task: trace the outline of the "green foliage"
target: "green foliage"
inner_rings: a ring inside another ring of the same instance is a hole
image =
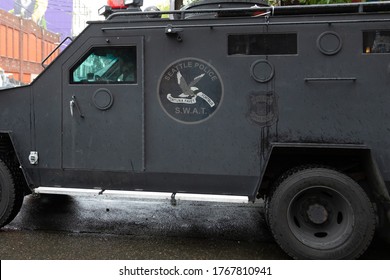
[[[183,6],[193,3],[200,1],[201,0],[183,0]]]
[[[170,9],[170,1],[168,0],[163,0],[165,1],[160,1],[160,2],[157,6],[157,8],[161,11],[169,11]],[[168,18],[169,16],[168,14],[164,14],[163,16],[162,14],[162,18]]]
[[[319,4],[330,4],[345,3],[349,3],[353,1],[349,0],[299,0],[299,3],[302,4],[306,5]]]
[[[161,3],[156,6],[162,11],[168,11],[170,10],[170,6],[169,1],[165,1]]]

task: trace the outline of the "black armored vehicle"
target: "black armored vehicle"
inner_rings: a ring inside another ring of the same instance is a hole
[[[140,10],[141,1],[131,0],[101,9],[107,20],[93,22],[28,86],[2,90],[0,96],[0,225],[4,226],[17,215],[25,195],[32,193],[71,193],[83,190],[93,193],[113,193],[126,195],[167,196],[173,201],[184,199],[235,202],[253,202],[260,198],[265,200],[267,222],[278,244],[292,257],[308,259],[338,259],[359,257],[369,245],[376,231],[389,235],[390,145],[390,2],[364,3],[315,6],[270,6],[262,0],[222,0],[198,1],[178,10],[163,13],[155,9]]]

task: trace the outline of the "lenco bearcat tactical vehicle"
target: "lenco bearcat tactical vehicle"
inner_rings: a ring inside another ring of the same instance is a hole
[[[28,86],[2,90],[0,94],[0,223],[3,227],[17,215],[25,195],[32,193],[71,193],[83,190],[93,193],[151,196],[157,194],[166,195],[174,202],[179,199],[242,202],[253,202],[258,198],[265,199],[266,219],[277,243],[292,257],[307,259],[335,259],[359,257],[369,245],[376,231],[389,235],[390,141],[390,2],[364,3],[312,6],[269,6],[261,0],[222,0],[198,1],[183,8],[167,12],[151,9],[141,10],[142,1],[109,1],[113,5],[102,8],[106,20],[93,22]]]

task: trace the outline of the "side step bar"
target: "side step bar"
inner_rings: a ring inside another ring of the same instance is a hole
[[[105,198],[114,197],[120,197],[138,199],[149,199],[166,200],[170,200],[172,204],[176,204],[176,201],[182,200],[183,201],[198,201],[213,202],[236,203],[249,203],[249,198],[246,196],[222,195],[216,195],[184,193],[151,192],[137,191],[124,191],[110,190],[88,189],[65,188],[47,187],[39,187],[34,189],[34,194],[47,194],[70,195],[88,195],[101,196]]]

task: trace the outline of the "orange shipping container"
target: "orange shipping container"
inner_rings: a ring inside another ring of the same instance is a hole
[[[60,36],[56,34],[43,29],[31,20],[26,20],[11,14],[0,9],[0,67],[3,68],[6,73],[13,74],[14,78],[28,84],[44,69],[41,65],[42,60],[60,43]],[[46,63],[52,62],[55,57],[59,55],[57,51]]]

